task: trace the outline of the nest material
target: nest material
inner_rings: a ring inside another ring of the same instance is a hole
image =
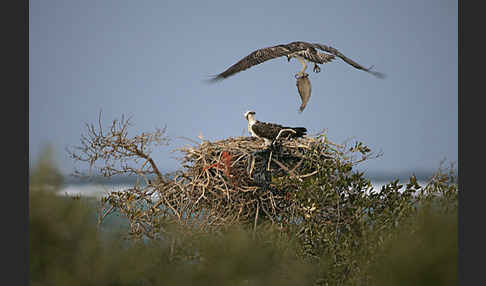
[[[191,197],[192,207],[198,209],[202,207],[219,219],[226,223],[230,220],[255,219],[255,224],[258,218],[258,213],[265,213],[273,220],[279,213],[278,209],[289,202],[289,190],[279,190],[271,181],[283,177],[289,177],[300,180],[317,174],[316,163],[322,163],[324,159],[333,159],[335,155],[329,147],[329,142],[322,138],[305,137],[289,140],[281,137],[273,148],[264,147],[263,140],[253,137],[230,137],[230,138],[213,142],[204,141],[197,146],[177,149],[184,154],[181,165],[186,169],[174,178],[174,182],[186,191],[187,196]]]
[[[186,175],[190,177],[195,181],[204,181],[206,186],[227,191],[239,191],[246,192],[250,190],[256,190],[263,185],[254,179],[259,175],[266,172],[278,177],[287,176],[298,178],[308,177],[315,174],[308,164],[302,164],[306,161],[321,160],[325,158],[332,158],[332,154],[323,149],[321,140],[309,137],[287,140],[283,139],[272,148],[263,146],[263,140],[253,137],[231,137],[227,139],[213,142],[203,141],[197,148],[191,147],[178,150],[184,152],[183,165],[187,170]]]
[[[342,159],[343,147],[330,142],[323,136],[292,139],[279,138],[271,149],[264,146],[264,141],[253,137],[237,137],[213,142],[205,141],[193,146],[178,149],[183,155],[181,161],[183,169],[166,180],[148,181],[148,185],[138,185],[126,192],[113,192],[104,200],[110,203],[110,208],[103,212],[100,221],[108,214],[117,209],[130,220],[130,234],[138,237],[143,235],[153,238],[165,232],[165,222],[175,222],[182,226],[204,230],[224,228],[236,224],[251,224],[255,229],[259,221],[270,221],[281,226],[297,218],[302,207],[293,195],[299,191],[299,184],[293,180],[302,181],[318,175],[324,164],[332,164]]]

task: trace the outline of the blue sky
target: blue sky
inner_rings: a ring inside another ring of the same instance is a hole
[[[105,126],[123,114],[133,116],[132,135],[167,125],[167,135],[173,139],[170,146],[155,150],[153,155],[162,170],[173,170],[179,168],[173,149],[191,143],[178,137],[196,138],[201,132],[205,139],[216,140],[248,134],[243,113],[249,109],[255,110],[257,119],[294,126],[305,126],[311,135],[327,128],[328,138],[337,144],[349,139],[362,141],[375,151],[383,151],[383,156],[360,165],[361,170],[376,172],[407,172],[417,170],[436,170],[443,159],[453,162],[457,161],[458,133],[458,34],[457,1],[242,1],[168,1],[30,0],[29,23],[29,162],[34,163],[44,145],[50,143],[55,147],[57,163],[64,174],[72,173],[75,163],[68,158],[64,148],[78,144],[85,123],[95,122],[101,109]],[[297,112],[300,102],[293,76],[301,67],[298,61],[279,58],[268,61],[215,84],[204,83],[208,76],[217,74],[256,49],[293,41],[308,41],[332,46],[362,65],[385,73],[388,77],[382,81],[339,60],[321,66],[322,71],[317,75],[308,68],[312,85],[312,96],[303,114]]]

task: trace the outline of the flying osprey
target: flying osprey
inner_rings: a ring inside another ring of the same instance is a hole
[[[212,82],[225,79],[237,73],[245,70],[251,67],[262,63],[268,60],[283,56],[287,56],[288,62],[292,58],[296,58],[303,65],[302,70],[297,73],[294,77],[299,78],[307,75],[305,72],[307,65],[306,61],[314,63],[313,71],[316,73],[320,72],[320,68],[318,64],[322,64],[330,62],[335,59],[336,55],[338,57],[355,68],[368,72],[380,78],[384,78],[384,74],[370,70],[373,67],[366,68],[346,57],[340,52],[334,48],[322,44],[297,41],[286,44],[282,44],[270,47],[263,48],[255,51],[246,56],[223,72],[211,79]],[[322,53],[317,50],[319,49],[328,53]]]
[[[254,115],[257,114],[253,111],[247,111],[244,115],[248,122],[248,129],[251,135],[255,137],[260,138],[264,140],[264,145],[267,146],[271,145],[277,138],[285,135],[289,135],[289,138],[297,138],[306,135],[307,130],[303,127],[285,127],[281,125],[270,123],[261,122],[255,119]]]

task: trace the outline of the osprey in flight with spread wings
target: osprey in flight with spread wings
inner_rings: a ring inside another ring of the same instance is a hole
[[[255,51],[246,56],[223,72],[215,76],[211,81],[215,81],[222,80],[251,67],[262,63],[268,60],[283,56],[286,56],[288,61],[292,58],[296,58],[302,64],[303,68],[294,76],[298,78],[306,75],[305,71],[307,67],[306,61],[314,63],[313,71],[316,73],[320,72],[320,68],[318,64],[324,64],[330,62],[335,59],[336,55],[338,57],[355,68],[368,72],[378,77],[383,78],[384,74],[370,70],[371,68],[366,68],[343,55],[341,52],[332,47],[316,43],[310,43],[299,41],[263,48]],[[322,53],[317,50],[321,50],[328,53]]]
[[[254,115],[257,114],[253,111],[247,111],[244,115],[248,122],[248,130],[252,136],[259,138],[264,140],[264,145],[267,146],[271,145],[277,139],[282,136],[288,136],[288,138],[296,138],[300,137],[305,136],[307,131],[305,127],[285,127],[278,124],[261,122],[255,119]]]
[[[256,50],[233,65],[223,72],[212,78],[210,82],[222,80],[251,67],[262,63],[268,60],[283,56],[286,56],[288,61],[292,58],[296,58],[302,65],[302,70],[296,74],[298,91],[302,102],[299,111],[302,112],[306,105],[310,97],[311,91],[311,85],[306,72],[308,62],[314,63],[313,71],[317,73],[321,71],[319,64],[324,64],[330,62],[338,57],[355,68],[369,73],[379,78],[384,78],[384,74],[371,70],[372,67],[366,68],[343,55],[341,52],[332,47],[316,43],[310,43],[299,41],[288,43]],[[322,53],[317,50],[323,51],[328,53]]]

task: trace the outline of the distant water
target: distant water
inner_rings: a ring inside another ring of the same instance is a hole
[[[74,183],[65,185],[58,193],[58,195],[67,196],[78,196],[86,197],[95,207],[99,199],[107,195],[111,192],[118,191],[123,191],[133,187],[134,183],[123,182],[125,183],[117,183],[113,184],[103,183]],[[113,214],[106,217],[105,218],[100,226],[104,233],[124,233],[128,228],[128,220],[116,211]],[[374,193],[379,191],[383,185],[390,183],[391,180],[384,181],[380,180],[372,181]],[[417,181],[421,186],[425,186],[425,181]],[[153,201],[157,201],[157,196],[155,193],[152,197]],[[404,185],[403,190],[408,180],[404,182],[400,179],[400,183]],[[98,214],[94,214],[96,221]]]
[[[122,191],[128,189],[134,185],[128,183],[108,184],[103,184],[89,183],[81,184],[68,184],[62,188],[57,194],[62,195],[74,196],[78,195],[86,197],[93,197],[100,198],[107,195],[111,192],[118,191]],[[391,182],[391,180],[384,181],[380,180],[372,181],[373,189],[377,192],[385,185]],[[425,186],[426,182],[424,181],[418,181],[418,185]],[[401,189],[405,189],[405,185],[408,181],[400,181],[400,183],[404,185]]]
[[[100,198],[107,195],[111,192],[118,191],[122,191],[130,188],[134,185],[126,184],[98,184],[89,183],[85,184],[71,184],[64,187],[57,193],[63,195],[73,196],[77,195],[89,197],[93,197]]]

